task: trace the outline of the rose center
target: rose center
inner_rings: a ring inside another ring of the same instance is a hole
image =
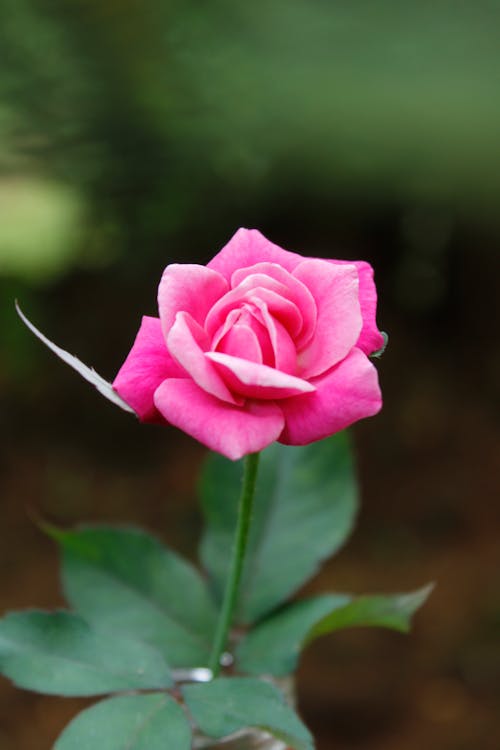
[[[234,356],[260,364],[264,364],[272,367],[276,367],[276,358],[270,335],[261,311],[253,302],[245,302],[238,308],[231,311],[228,315],[224,324],[214,338],[212,344],[212,350]]]

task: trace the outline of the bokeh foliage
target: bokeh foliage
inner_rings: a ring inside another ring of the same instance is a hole
[[[494,0],[471,3],[386,0],[369,1],[273,0],[262,5],[231,1],[89,0],[4,0],[0,38],[0,162],[1,172],[0,195],[10,192],[0,229],[0,273],[45,278],[62,270],[75,258],[82,264],[111,263],[123,252],[132,264],[138,255],[159,253],[167,240],[182,237],[193,224],[227,229],[238,221],[269,213],[269,206],[284,204],[289,192],[310,203],[329,196],[334,200],[449,202],[475,214],[493,210],[500,188],[500,100],[498,96],[500,4]],[[44,212],[46,225],[40,230],[36,211]]]

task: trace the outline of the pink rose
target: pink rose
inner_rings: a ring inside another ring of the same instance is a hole
[[[159,318],[144,317],[133,346],[112,387],[143,421],[169,423],[185,431],[210,448],[234,460],[260,450],[275,441],[300,446],[332,435],[358,420],[378,413],[382,405],[377,373],[368,356],[384,344],[375,322],[376,294],[371,266],[366,263],[306,258],[278,247],[256,230],[240,229],[223,249],[205,266],[175,263],[166,267],[158,290]]]

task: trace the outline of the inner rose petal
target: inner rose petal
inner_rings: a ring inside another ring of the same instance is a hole
[[[200,388],[212,395],[226,402],[233,404],[241,404],[242,400],[234,396],[230,391],[214,366],[203,354],[208,348],[208,338],[203,329],[188,313],[180,312],[176,316],[175,321],[167,336],[167,347],[171,355],[186,371]]]
[[[262,321],[262,317],[259,311],[254,309],[251,305],[245,303],[242,308],[237,308],[231,311],[227,317],[223,325],[217,332],[213,338],[212,343],[209,349],[213,351],[218,350],[221,341],[236,324],[245,325],[252,330],[257,339],[261,353],[261,362],[273,366],[275,362],[274,353],[268,332]]]
[[[313,296],[307,286],[296,278],[288,271],[276,263],[262,262],[249,267],[237,269],[231,276],[231,287],[235,288],[248,278],[257,275],[264,275],[274,279],[284,285],[287,291],[283,293],[291,302],[295,303],[302,316],[302,328],[294,337],[297,349],[299,349],[306,345],[313,335],[315,329],[317,317],[317,307]]]
[[[271,366],[275,366],[275,358],[273,346],[270,337],[268,329],[262,319],[261,312],[252,305],[245,305],[242,315],[257,337],[262,354],[262,363]]]
[[[297,369],[297,353],[295,344],[285,327],[277,320],[271,314],[267,306],[260,297],[252,297],[250,301],[259,312],[261,319],[268,332],[273,352],[273,362],[266,360],[266,364],[271,364],[278,370],[291,374],[295,374]]]
[[[306,381],[262,364],[259,364],[218,352],[206,352],[205,357],[215,364],[227,384],[233,392],[250,398],[267,399],[281,399],[315,391],[315,386]]]
[[[221,339],[217,347],[217,351],[237,357],[247,359],[262,364],[263,358],[262,351],[257,337],[251,327],[245,324],[235,323]]]
[[[276,280],[262,274],[255,274],[245,278],[239,286],[225,294],[213,306],[205,319],[205,329],[209,336],[213,337],[220,328],[231,311],[238,307],[242,307],[250,298],[257,295],[265,301],[272,313],[280,320],[294,338],[303,328],[303,318],[300,310],[295,303],[290,301],[287,296],[287,287]]]

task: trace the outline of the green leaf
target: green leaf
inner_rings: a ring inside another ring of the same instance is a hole
[[[411,616],[425,601],[432,589],[430,585],[411,593],[391,595],[363,596],[356,598],[342,594],[330,594],[293,603],[261,623],[246,635],[237,648],[235,656],[238,670],[250,674],[267,674],[282,676],[295,671],[301,650],[316,637],[347,627],[372,626],[384,627],[405,632],[409,629]]]
[[[346,432],[304,447],[285,446],[275,443],[262,453],[251,529],[239,601],[238,620],[250,623],[260,618],[285,600],[316,572],[321,562],[340,547],[352,529],[357,505],[357,492],[352,457]],[[237,504],[241,481],[241,465],[213,454],[205,466],[201,481],[202,504],[207,523],[207,529],[201,544],[201,558],[211,577],[214,590],[220,600],[224,586],[236,522]]]
[[[206,663],[210,650],[210,638],[215,626],[216,610],[205,582],[193,567],[154,538],[139,529],[120,529],[97,527],[68,532],[53,531],[62,548],[64,590],[69,603],[89,621],[101,629],[130,634],[158,648],[172,666],[191,667]]]
[[[186,685],[182,690],[186,703],[196,723],[204,733],[211,737],[218,739],[248,727],[258,728],[275,736],[296,750],[312,750],[313,742],[310,733],[276,687],[267,682],[252,678],[237,677],[233,678],[219,678],[207,683]]]
[[[237,668],[239,672],[255,675],[267,674],[281,676],[292,673],[296,668],[301,650],[312,628],[328,614],[349,602],[351,598],[346,595],[335,595],[331,594],[300,601],[287,606],[249,632],[237,647],[235,655]]]
[[[10,613],[0,621],[0,672],[11,679],[18,686],[47,694],[58,694],[68,696],[85,696],[132,689],[157,689],[169,687],[173,684],[168,668],[159,653],[145,644],[112,633],[105,635],[94,630],[81,618],[68,612],[49,613],[37,611]]]
[[[66,728],[55,744],[54,750],[190,750],[191,746],[191,730],[183,710],[170,696],[163,694],[150,694],[146,695],[131,695],[115,697],[103,701],[80,713]]]
[[[388,628],[402,632],[409,632],[411,617],[426,600],[435,585],[429,584],[413,592],[389,595],[369,595],[356,598],[346,605],[335,610],[317,623],[310,633],[307,640],[309,641],[321,635],[340,629],[356,626],[375,626]]]

